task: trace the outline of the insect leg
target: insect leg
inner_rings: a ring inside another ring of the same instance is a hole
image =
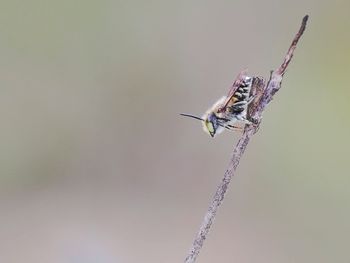
[[[243,127],[236,126],[230,125],[225,126],[223,127],[231,131],[233,131],[233,129],[239,130],[242,131],[243,129]]]
[[[252,101],[253,103],[253,101],[255,97],[253,96],[249,97],[249,98],[247,102],[248,106]]]

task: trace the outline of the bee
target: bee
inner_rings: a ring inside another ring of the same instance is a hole
[[[248,119],[247,113],[248,111],[248,105],[253,101],[254,97],[251,93],[251,89],[253,81],[253,77],[246,76],[241,72],[235,81],[232,85],[227,95],[222,97],[216,102],[206,111],[202,117],[198,117],[194,115],[188,114],[180,114],[180,115],[196,119],[202,121],[204,131],[213,137],[221,133],[225,130],[230,130],[241,129],[243,128],[235,125],[239,123],[244,124],[252,124]]]

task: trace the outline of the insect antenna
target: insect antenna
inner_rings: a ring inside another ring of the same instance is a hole
[[[223,123],[221,122],[225,121],[229,121],[228,119],[224,118],[218,118],[219,120],[218,125],[228,130],[233,131],[235,130],[233,129],[242,130],[242,128],[231,125],[226,125]],[[197,116],[188,114],[182,114],[182,113],[179,115],[183,116],[193,118],[197,120],[204,121],[205,121],[205,120]]]
[[[193,115],[187,114],[182,114],[182,113],[179,115],[183,116],[193,118],[198,120],[205,121],[205,120],[199,117]]]

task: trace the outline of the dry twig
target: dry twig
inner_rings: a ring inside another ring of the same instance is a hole
[[[264,109],[272,99],[274,95],[281,87],[281,82],[284,74],[293,56],[293,53],[299,40],[305,29],[308,18],[307,14],[303,19],[300,29],[294,38],[282,64],[275,70],[271,72],[270,78],[266,85],[263,79],[255,76],[252,89],[255,94],[255,98],[248,111],[248,115],[253,121],[255,125],[246,125],[243,133],[236,146],[235,147],[227,169],[221,182],[219,185],[202,223],[189,252],[185,260],[185,263],[191,263],[195,261],[201,249],[215,217],[218,209],[222,202],[230,182],[235,173],[235,171],[246,148],[252,136],[258,131]]]

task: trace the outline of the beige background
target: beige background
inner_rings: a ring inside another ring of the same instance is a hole
[[[201,130],[200,123],[178,116],[182,112],[201,115],[214,101],[225,93],[239,71],[247,67],[250,73],[267,76],[270,70],[279,65],[304,15],[310,14],[309,24],[283,82],[283,88],[265,113],[262,127],[249,146],[199,259],[200,263],[211,262],[270,263],[349,262],[350,226],[349,119],[350,1],[276,1],[85,1],[81,0],[41,1],[3,0],[0,9],[0,146],[0,262],[100,263],[121,262],[182,262],[228,162],[231,151],[239,135],[227,132],[213,140]]]

